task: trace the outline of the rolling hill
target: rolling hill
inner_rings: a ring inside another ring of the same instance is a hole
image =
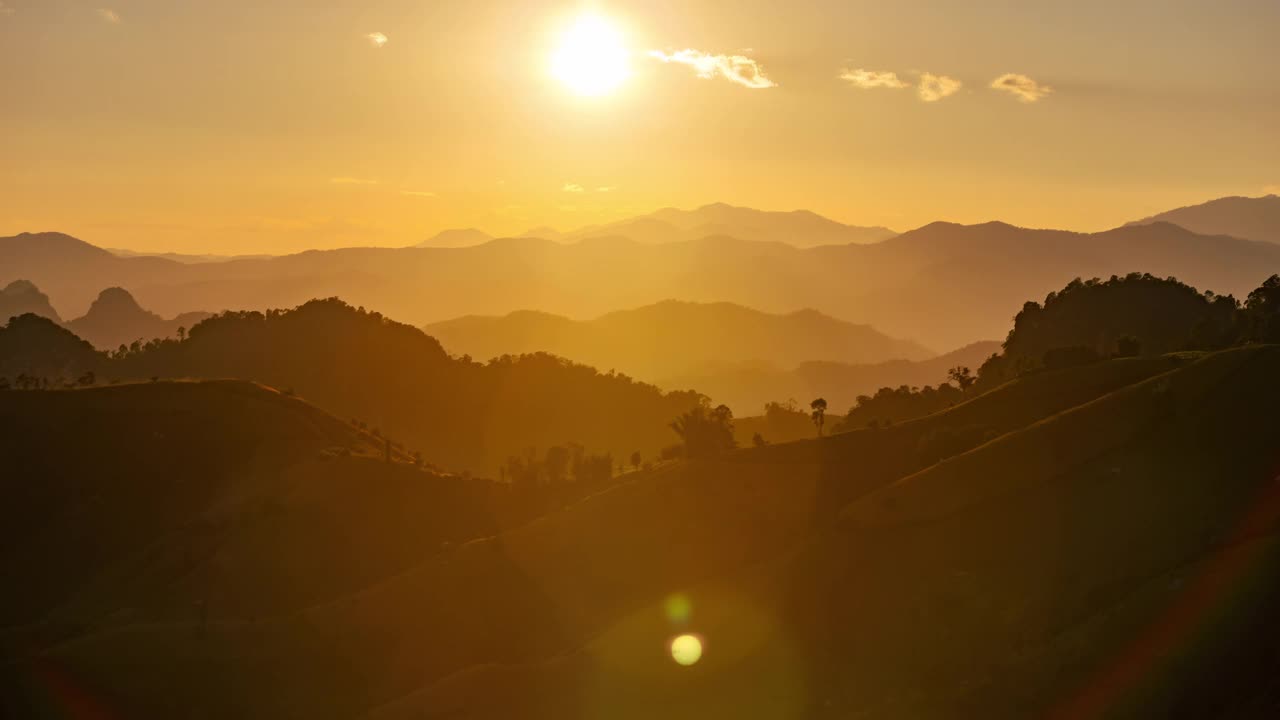
[[[164,316],[205,308],[291,307],[312,298],[336,295],[418,325],[466,315],[501,315],[530,307],[573,318],[594,317],[625,307],[639,307],[672,298],[693,302],[730,302],[777,314],[804,306],[937,348],[958,347],[978,339],[1003,336],[1013,313],[1026,300],[1078,277],[1102,277],[1142,270],[1241,297],[1280,265],[1280,245],[1197,234],[1165,222],[1089,234],[1017,228],[999,223],[969,226],[935,223],[871,245],[829,245],[806,249],[717,235],[692,241],[648,244],[616,237],[596,238],[568,244],[536,239],[503,239],[462,249],[352,249],[305,253],[269,259],[185,265],[157,258],[121,258],[65,235],[45,234],[0,238],[0,283],[27,278],[43,288],[63,317],[81,315],[104,285],[128,287],[142,305]]]
[[[0,327],[0,377],[37,376],[56,388],[92,373],[106,383],[114,380],[238,378],[289,390],[342,417],[357,419],[415,448],[443,467],[495,477],[510,459],[574,443],[592,453],[609,454],[620,463],[637,450],[650,459],[677,440],[667,423],[704,399],[693,390],[667,392],[616,373],[605,373],[546,354],[506,357],[483,364],[448,356],[437,340],[414,328],[332,299],[313,301],[293,309],[221,314],[194,326],[182,341],[172,339],[150,342],[108,356],[53,322],[28,314]]]
[[[484,359],[501,355],[544,351],[600,368],[614,368],[669,388],[678,386],[669,380],[710,372],[719,367],[738,365],[790,368],[807,361],[826,361],[854,364],[899,359],[914,361],[928,358],[933,354],[919,345],[887,336],[870,327],[853,325],[808,309],[778,316],[727,303],[693,303],[670,300],[645,307],[609,313],[588,321],[575,321],[565,317],[525,311],[498,317],[465,317],[426,326],[423,330],[440,340],[448,351]]]
[[[1274,194],[1256,198],[1244,197],[1229,197],[1216,199],[1202,204],[1180,208],[1136,221],[1130,225],[1143,225],[1158,222],[1168,222],[1204,235],[1223,235],[1252,240],[1280,243],[1280,197]]]
[[[28,710],[50,701],[49,687],[67,687],[90,706],[128,717],[174,717],[195,706],[212,716],[373,718],[756,717],[1146,717],[1256,716],[1274,705],[1271,681],[1280,664],[1274,603],[1280,596],[1276,429],[1267,421],[1280,397],[1280,347],[1258,345],[1219,352],[1123,359],[1023,377],[939,414],[897,426],[769,447],[632,474],[530,522],[440,530],[450,508],[484,517],[463,498],[421,496],[441,480],[395,462],[325,459],[324,449],[354,443],[344,423],[313,416],[302,402],[241,385],[168,383],[19,395],[0,406],[6,455],[17,452],[31,472],[74,484],[35,492],[6,482],[7,510],[33,519],[7,527],[6,579],[58,601],[43,615],[7,603],[7,707]],[[128,529],[90,558],[80,558],[71,533],[65,570],[19,560],[32,542],[62,543],[63,527],[97,527]],[[987,427],[989,438],[934,459],[923,447],[939,428]],[[665,646],[682,631],[701,637],[703,659],[690,669],[673,664]],[[78,455],[40,452],[65,438],[90,438]],[[97,432],[57,434],[73,416]],[[180,483],[189,457],[213,457]],[[126,426],[94,421],[140,409]],[[331,560],[328,549],[340,536],[352,549]],[[128,438],[171,434],[138,450]],[[34,529],[34,518],[59,518],[47,533]],[[401,468],[417,480],[399,484],[393,474]],[[128,524],[136,508],[149,522]],[[412,522],[434,505],[440,514]]]

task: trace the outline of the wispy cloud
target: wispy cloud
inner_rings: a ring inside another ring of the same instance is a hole
[[[874,89],[879,88],[900,89],[910,87],[910,84],[900,79],[896,72],[880,71],[874,71],[863,69],[852,69],[846,68],[840,73],[839,78],[860,89]]]
[[[562,188],[562,192],[573,193],[581,193],[585,192],[585,188],[579,184],[573,183],[566,183]]]
[[[96,13],[100,18],[109,23],[116,24],[120,24],[123,20],[116,11],[108,8],[98,8]]]
[[[763,69],[756,60],[740,55],[718,55],[692,49],[686,49],[671,53],[656,50],[650,51],[648,55],[665,63],[676,63],[692,67],[699,78],[710,79],[720,76],[736,84],[753,89],[773,88],[777,84],[765,76]]]
[[[348,177],[337,177],[333,178],[330,178],[330,183],[340,185],[375,185],[379,184],[379,180]]]
[[[920,99],[925,102],[936,102],[958,92],[962,86],[961,82],[951,77],[924,72],[920,74],[917,92]]]
[[[421,191],[401,190],[402,195],[425,198],[434,198],[438,196],[435,192],[427,191]]]
[[[1007,73],[992,81],[990,88],[1009,93],[1017,97],[1022,103],[1035,103],[1054,91],[1052,87],[1038,83],[1024,74]]]
[[[365,36],[375,48],[381,48],[387,44],[389,40],[385,34],[380,32],[372,32]]]
[[[596,188],[596,192],[601,193],[607,193],[612,192],[616,190],[616,186],[604,186]]]

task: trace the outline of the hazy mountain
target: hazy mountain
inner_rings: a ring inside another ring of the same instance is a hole
[[[188,254],[164,252],[140,252],[127,249],[113,248],[106,248],[109,252],[120,257],[154,257],[188,264],[225,262],[230,260],[245,259],[263,259],[273,257],[268,254],[258,254],[236,255],[232,256],[212,254]]]
[[[805,361],[819,360],[848,363],[866,363],[892,359],[921,360],[933,354],[916,343],[889,337],[868,326],[851,324],[809,309],[776,316],[729,303],[695,303],[670,300],[640,308],[609,313],[585,322],[545,313],[522,311],[499,317],[469,316],[426,326],[425,331],[439,339],[449,352],[485,359],[501,355],[545,351],[600,368],[612,368],[667,387],[676,387],[667,381],[730,365],[763,365],[790,369]]]
[[[740,416],[757,415],[766,403],[794,400],[801,406],[818,397],[826,398],[833,413],[842,413],[852,406],[859,395],[870,394],[882,387],[937,385],[947,380],[947,373],[953,366],[969,367],[974,371],[993,354],[1000,351],[1000,342],[987,341],[975,343],[937,357],[915,361],[898,359],[866,364],[816,361],[804,362],[789,368],[726,364],[717,368],[670,376],[658,384],[663,386],[696,388],[716,401],[727,403]]]
[[[780,242],[802,248],[834,244],[863,244],[879,242],[897,234],[893,231],[882,227],[863,227],[846,225],[805,210],[786,212],[764,211],[717,203],[690,210],[666,208],[647,215],[606,224],[587,227],[559,235],[556,239],[570,241],[598,237],[619,236],[646,243],[654,243],[695,240],[712,235],[724,235],[746,240],[765,242]],[[526,236],[548,237],[531,230]]]
[[[943,412],[896,426],[738,452],[628,475],[527,522],[500,520],[518,496],[496,484],[463,480],[377,459],[377,440],[293,398],[242,383],[155,383],[73,391],[15,392],[0,405],[0,454],[28,481],[1,484],[0,569],[8,586],[24,588],[0,599],[8,672],[0,677],[5,714],[37,718],[49,702],[48,684],[26,678],[74,678],[81,697],[110,698],[111,712],[124,717],[182,717],[194,706],[213,717],[528,718],[609,717],[733,718],[832,717],[979,717],[999,720],[1053,715],[1081,696],[1109,717],[1222,717],[1222,708],[1270,708],[1276,673],[1280,564],[1276,563],[1275,408],[1280,401],[1280,350],[1255,345],[1219,353],[1118,360],[1021,378]],[[696,635],[705,651],[694,669],[676,666],[667,648],[681,632]],[[938,460],[938,441],[963,428],[982,431]],[[1118,663],[1141,674],[1141,687],[1113,683]]]
[[[177,337],[179,328],[189,329],[212,314],[205,312],[188,312],[167,320],[142,308],[127,290],[116,287],[103,290],[84,316],[67,322],[66,327],[101,350],[113,350],[122,345],[127,345],[139,340],[144,342],[159,338]]]
[[[36,284],[23,280],[15,280],[0,290],[0,319],[6,320],[10,318],[30,313],[51,319],[57,322],[61,321],[56,311],[49,302],[49,298],[37,288]]]
[[[1176,209],[1136,221],[1130,225],[1150,224],[1156,222],[1167,222],[1175,224],[1197,233],[1208,235],[1225,235],[1239,238],[1280,243],[1280,196],[1273,194],[1258,198],[1240,197],[1229,197],[1213,200],[1202,204]]]
[[[978,338],[1002,337],[1023,302],[1078,277],[1105,277],[1140,270],[1181,279],[1203,289],[1242,296],[1280,266],[1280,244],[1206,236],[1163,222],[1090,234],[1017,228],[1000,223],[968,226],[936,223],[871,245],[829,245],[809,249],[716,236],[685,242],[647,244],[620,238],[599,238],[567,244],[537,239],[503,239],[464,249],[351,249],[308,252],[268,259],[189,265],[156,258],[121,258],[61,234],[24,235],[0,239],[0,283],[27,278],[46,291],[63,317],[82,314],[104,284],[128,287],[142,305],[164,316],[202,308],[291,307],[312,298],[336,295],[418,325],[466,315],[500,315],[531,307],[573,318],[595,317],[619,308],[643,306],[671,298],[697,302],[730,302],[778,314],[803,306],[937,348],[961,346]]]
[[[459,248],[476,246],[493,240],[492,236],[480,230],[473,228],[466,229],[453,229],[442,231],[431,238],[414,246],[418,248]]]

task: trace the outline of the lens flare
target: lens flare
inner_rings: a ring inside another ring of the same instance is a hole
[[[694,665],[699,661],[702,655],[702,641],[696,636],[689,633],[676,637],[671,643],[670,649],[672,657],[679,665],[687,667]]]

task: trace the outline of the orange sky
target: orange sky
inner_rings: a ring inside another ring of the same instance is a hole
[[[165,0],[2,0],[0,15],[0,234],[60,229],[102,246],[176,252],[279,253],[314,247],[412,244],[448,227],[473,226],[506,235],[544,224],[565,229],[670,207],[721,201],[767,209],[807,208],[845,222],[908,229],[939,218],[971,223],[995,218],[1026,225],[1098,230],[1169,208],[1228,194],[1258,195],[1280,186],[1279,7],[1273,0],[1070,2],[913,2],[652,0],[610,3],[357,1],[176,3]],[[601,17],[616,29],[631,72],[610,94],[579,97],[550,71],[566,28],[585,13]]]

